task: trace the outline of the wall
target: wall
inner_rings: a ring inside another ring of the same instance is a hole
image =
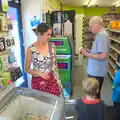
[[[49,12],[60,10],[60,5],[58,1],[59,0],[54,0],[53,4],[52,2],[51,4],[51,0],[43,0],[43,10],[44,12],[51,11]]]
[[[84,14],[84,7],[78,7],[66,6],[62,6],[62,8],[60,9],[65,10],[75,10],[77,14]]]
[[[36,41],[37,38],[36,37],[33,31],[32,30],[30,21],[31,17],[35,16],[40,17],[41,15],[41,11],[42,11],[40,7],[41,1],[39,0],[34,0],[36,1],[30,0],[23,0],[21,1],[22,5],[21,6],[22,10],[22,14],[23,30],[23,35],[24,43],[25,51],[27,47],[31,45],[29,44],[31,44]],[[31,86],[31,75],[27,74],[28,84],[29,89]]]
[[[87,16],[101,16],[103,14],[109,13],[111,8],[104,8],[106,7],[102,8],[103,7],[99,8],[85,8],[84,10],[84,14]],[[120,8],[116,8],[116,13],[120,13]]]
[[[24,39],[25,47],[28,47],[31,43],[33,40],[34,37],[35,39],[35,36],[31,28],[30,21],[31,17],[36,16],[40,17],[42,22],[42,12],[48,12],[48,10],[51,11],[56,10],[60,10],[60,5],[58,4],[58,0],[54,0],[54,3],[49,2],[52,0],[34,0],[36,1],[30,0],[32,1],[28,0],[23,0],[21,1],[22,5],[22,7],[21,5],[22,9],[23,27],[24,28],[23,31],[24,35]]]
[[[99,7],[94,8],[96,7],[91,8],[93,7],[90,8],[78,7],[65,6],[61,6],[63,7],[60,9],[65,10],[75,10],[76,12],[76,14],[83,14],[87,16],[99,16],[103,14],[105,14],[109,12],[110,12],[110,9],[112,8],[106,8],[108,7],[104,8],[106,7],[97,8]],[[120,8],[116,8],[116,12],[120,13]]]

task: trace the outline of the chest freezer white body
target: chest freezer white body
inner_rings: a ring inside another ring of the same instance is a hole
[[[0,102],[0,117],[4,117],[8,118],[5,120],[64,120],[63,116],[64,112],[64,100],[61,98],[45,93],[39,91],[26,88],[14,88],[4,97],[3,98]]]

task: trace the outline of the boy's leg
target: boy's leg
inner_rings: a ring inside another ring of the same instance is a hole
[[[96,95],[96,98],[99,99],[101,98],[101,94],[100,94],[103,83],[104,79],[104,77],[100,77],[96,76],[88,75],[89,79],[90,77],[95,78],[98,80],[99,84],[99,91]]]
[[[114,115],[113,120],[120,120],[120,103],[118,102],[114,102]]]

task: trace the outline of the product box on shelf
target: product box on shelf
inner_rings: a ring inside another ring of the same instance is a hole
[[[8,70],[9,69],[8,56],[9,55],[4,55],[0,56],[0,72],[4,72]]]
[[[13,37],[6,36],[5,39],[5,43],[6,49],[9,49],[15,45],[15,38]]]
[[[0,18],[0,31],[5,32],[9,31],[8,30],[8,18]]]
[[[3,67],[4,68],[2,68],[4,72],[8,70],[9,68],[8,55],[2,55],[1,58],[2,56]]]
[[[72,83],[63,83],[63,86],[64,96],[66,100],[70,99],[70,98],[72,91]]]
[[[0,89],[3,88],[3,81],[2,83],[3,78],[0,78]]]
[[[8,58],[9,64],[11,64],[15,62],[16,62],[16,58],[13,50],[11,50],[9,55]]]
[[[5,51],[6,47],[5,44],[5,40],[3,36],[1,39],[0,37],[0,52],[1,52]]]
[[[9,9],[8,4],[8,0],[0,0],[0,11],[4,12],[8,12],[8,7]]]
[[[10,71],[11,75],[11,80],[15,82],[15,81],[21,77],[22,77],[22,72],[20,67],[16,67],[18,68],[12,68],[11,73]]]
[[[11,80],[11,77],[10,72],[3,72],[1,75],[3,79],[2,82],[4,86],[8,86],[9,84],[9,80]]]

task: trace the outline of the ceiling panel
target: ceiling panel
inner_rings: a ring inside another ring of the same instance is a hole
[[[90,0],[59,0],[63,5],[76,6],[81,6],[88,5],[89,1]],[[119,1],[120,3],[120,0],[91,0],[91,5],[94,6],[96,5],[101,6],[112,6],[118,3]]]

